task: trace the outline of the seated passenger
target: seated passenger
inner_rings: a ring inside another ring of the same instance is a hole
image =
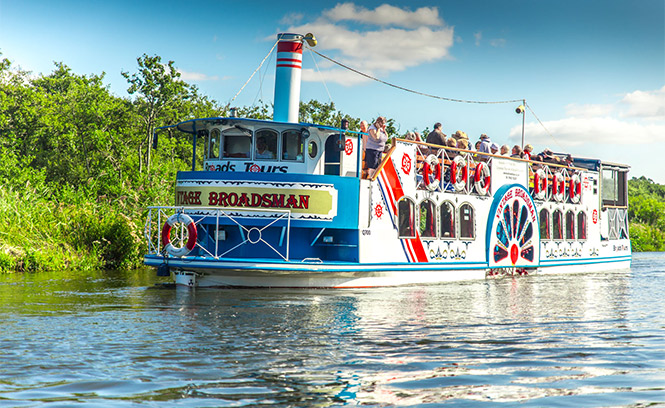
[[[255,158],[266,159],[274,159],[275,155],[273,151],[268,150],[266,141],[264,137],[259,137],[257,140]]]
[[[522,148],[518,145],[514,145],[512,149],[511,156],[509,157],[518,158],[522,158],[523,156],[523,152]]]

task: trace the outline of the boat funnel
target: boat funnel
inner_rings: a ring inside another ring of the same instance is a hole
[[[302,66],[302,57],[303,41],[307,41],[310,46],[316,45],[316,40],[312,34],[304,35],[288,33],[281,33],[277,35],[278,39],[278,49],[277,53],[273,121],[282,122],[298,123]]]

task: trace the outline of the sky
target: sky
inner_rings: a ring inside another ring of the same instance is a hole
[[[448,135],[462,129],[475,141],[483,132],[500,144],[521,144],[523,117],[514,112],[519,103],[472,103],[526,99],[525,142],[534,145],[536,153],[545,149],[630,165],[632,177],[644,176],[665,185],[665,0],[580,0],[358,1],[354,2],[316,1],[136,1],[0,0],[0,53],[16,68],[47,75],[55,69],[54,62],[63,62],[79,75],[105,74],[105,82],[114,94],[126,98],[128,85],[121,72],[137,72],[137,59],[144,54],[160,56],[164,62],[173,60],[183,79],[220,104],[247,106],[273,102],[275,53],[269,54],[279,32],[314,33],[319,44],[312,49],[369,76],[415,92],[407,92],[367,78],[336,65],[306,49],[303,56],[302,101],[333,102],[340,112],[370,121],[380,115],[394,119],[400,131],[430,129],[439,121]]]

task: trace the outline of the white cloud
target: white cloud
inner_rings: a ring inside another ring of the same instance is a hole
[[[525,125],[525,134],[528,141],[535,145],[557,147],[562,149],[588,144],[606,147],[610,145],[643,145],[657,143],[665,143],[665,87],[654,91],[636,91],[620,96],[614,104],[570,104],[566,106],[566,117],[558,120],[544,121],[542,126],[537,122],[530,122]],[[510,136],[515,141],[521,137],[521,126],[511,128]]]
[[[630,117],[643,118],[657,120],[665,120],[665,85],[661,89],[652,91],[644,91],[638,90],[625,95],[620,102],[628,108],[620,114],[623,117]]]
[[[184,81],[216,81],[220,79],[217,75],[211,76],[206,75],[208,74],[193,72],[189,72],[178,69],[178,71],[181,75],[180,78]]]
[[[386,4],[380,6],[373,10],[370,10],[352,3],[342,3],[329,10],[323,11],[323,17],[335,22],[342,21],[353,21],[382,26],[392,25],[401,27],[412,28],[416,28],[424,25],[429,26],[441,26],[445,23],[439,16],[437,7],[422,7],[415,10],[411,11]]]
[[[382,5],[373,10],[369,10],[350,3],[343,3],[323,12],[320,18],[309,24],[289,27],[288,32],[314,33],[319,41],[316,50],[342,63],[367,74],[385,79],[390,73],[449,57],[449,51],[454,42],[454,29],[445,25],[438,15],[438,8],[422,8],[413,12],[392,6]],[[351,80],[349,75],[338,72],[323,72],[319,75],[303,75],[304,80],[316,80],[324,77],[326,81],[337,82],[344,85],[349,85],[367,80],[361,77]],[[379,26],[378,28],[360,31],[355,24],[349,29],[341,21],[358,21]],[[324,65],[320,63],[319,70]]]
[[[506,40],[502,38],[498,38],[490,40],[490,45],[493,47],[504,47],[506,44]]]
[[[475,44],[476,46],[480,46],[482,38],[482,32],[476,32],[475,34],[474,32]]]

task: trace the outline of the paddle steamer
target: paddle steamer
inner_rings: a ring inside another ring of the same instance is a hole
[[[627,166],[595,159],[574,157],[572,166],[538,162],[396,139],[372,179],[362,178],[362,134],[341,124],[339,128],[298,122],[298,114],[303,43],[315,41],[312,35],[278,34],[274,115],[272,122],[233,116],[189,120],[173,126],[193,136],[192,170],[179,172],[175,182],[175,206],[150,206],[144,233],[150,249],[144,258],[145,264],[156,267],[158,275],[172,275],[177,284],[192,286],[287,287],[369,287],[477,279],[514,274],[565,273],[618,270],[630,267],[631,255],[627,215]],[[197,148],[203,148],[203,163],[197,161]]]

